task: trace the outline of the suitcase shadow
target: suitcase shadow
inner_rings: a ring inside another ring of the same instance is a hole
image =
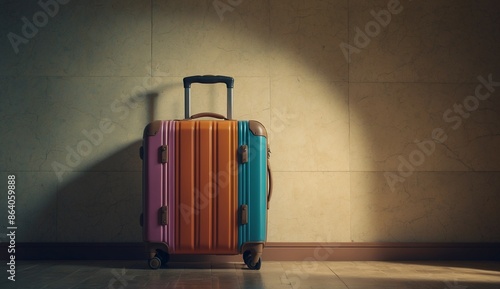
[[[57,205],[57,242],[70,243],[74,242],[81,243],[114,243],[141,242],[142,238],[139,217],[142,211],[142,162],[139,156],[139,152],[142,141],[138,140],[132,142],[117,150],[112,154],[80,172],[71,174],[71,179],[58,190]],[[74,252],[68,252],[69,255],[79,255]],[[122,259],[118,255],[116,259]]]

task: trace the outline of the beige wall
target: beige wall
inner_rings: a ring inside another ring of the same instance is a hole
[[[269,130],[276,187],[269,213],[268,240],[284,242],[421,242],[500,242],[500,85],[483,85],[489,78],[500,83],[500,5],[495,1],[412,1],[408,0],[256,1],[110,1],[70,1],[66,4],[49,5],[46,13],[37,2],[19,4],[13,1],[1,1],[0,18],[0,88],[0,173],[5,183],[9,174],[17,175],[17,242],[141,242],[141,231],[137,221],[141,210],[141,165],[138,154],[143,128],[151,119],[183,118],[182,77],[194,74],[222,74],[235,76],[235,118],[261,120]],[[211,110],[225,114],[225,88],[194,85],[192,113]],[[8,217],[6,208],[0,210],[1,221]],[[7,204],[6,193],[1,193],[0,204]]]

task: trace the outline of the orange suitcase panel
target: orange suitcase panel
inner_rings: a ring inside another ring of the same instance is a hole
[[[237,121],[185,120],[176,123],[176,152],[175,165],[177,173],[176,177],[175,214],[175,233],[176,231],[174,253],[181,254],[238,254],[237,239],[238,230],[237,205],[238,187],[237,164],[237,146],[238,142],[237,127]]]

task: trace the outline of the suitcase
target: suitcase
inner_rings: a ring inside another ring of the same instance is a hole
[[[270,152],[268,145],[266,128],[256,120],[232,120],[233,94],[234,79],[226,76],[193,76],[184,78],[185,100],[185,120],[158,120],[150,123],[144,128],[143,143],[140,153],[143,163],[143,212],[141,216],[141,224],[143,228],[143,238],[149,254],[149,265],[153,270],[168,262],[170,254],[191,254],[230,255],[243,254],[243,260],[250,269],[260,269],[262,251],[266,240],[267,220],[267,212],[272,191],[272,177],[268,159]],[[212,113],[202,113],[191,116],[190,104],[192,83],[212,84],[217,83],[225,83],[227,88],[227,117]],[[217,118],[207,121],[206,117]]]

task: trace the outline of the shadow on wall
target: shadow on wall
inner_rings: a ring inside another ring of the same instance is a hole
[[[133,242],[142,240],[141,229],[139,222],[139,217],[142,211],[142,182],[141,161],[139,157],[139,149],[142,141],[136,141],[119,150],[115,151],[110,157],[102,160],[84,172],[75,173],[75,177],[59,189],[57,204],[57,242]],[[112,168],[116,168],[122,165],[129,167],[136,167],[136,171],[108,171]]]
[[[139,152],[142,142],[142,134],[139,134],[134,142],[116,150],[110,155],[89,167],[83,172],[71,173],[75,178],[70,178],[69,182],[61,187],[58,191],[57,206],[57,242],[142,242],[142,229],[139,223],[139,219],[142,212],[142,163]],[[135,102],[142,105],[137,109],[146,109],[149,121],[155,120],[156,110],[160,93],[166,94],[173,86],[169,84],[163,84],[150,89],[141,94],[131,95],[128,101]]]

